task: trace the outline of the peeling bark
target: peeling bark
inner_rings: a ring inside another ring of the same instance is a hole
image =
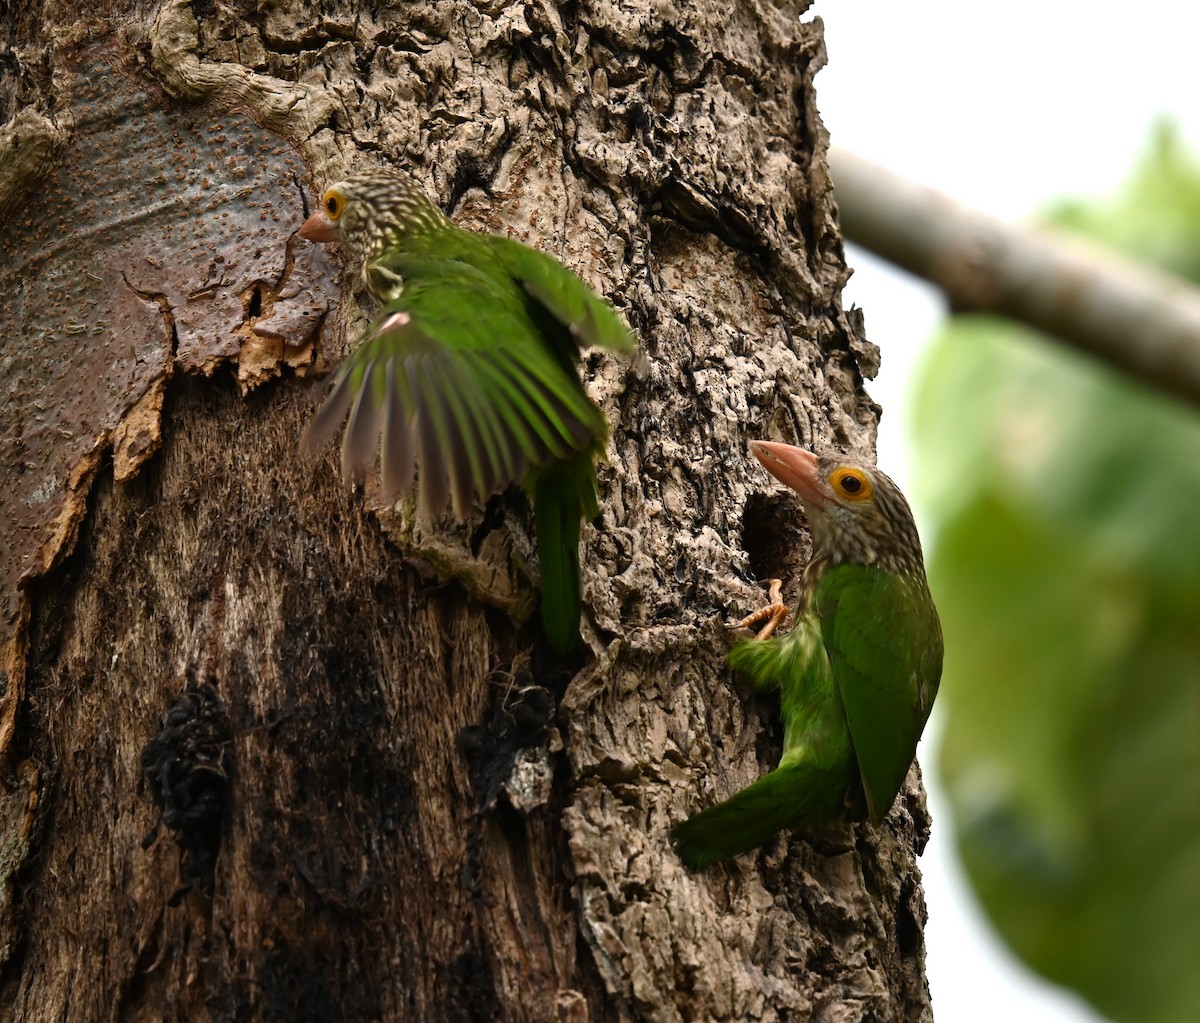
[[[0,804],[0,985],[5,1019],[914,1020],[931,1016],[923,973],[923,905],[914,858],[929,829],[917,771],[887,822],[797,835],[701,875],[685,874],[666,841],[670,824],[755,778],[779,756],[773,707],[738,691],[724,668],[725,621],[757,606],[764,574],[795,574],[804,561],[802,515],[744,456],[747,439],[768,438],[870,451],[877,411],[861,389],[878,356],[840,300],[846,274],[811,79],[824,60],[820,22],[800,20],[805,4],[417,2],[363,11],[348,2],[108,5],[105,21],[83,27],[66,5],[47,0],[38,18],[5,25],[17,69],[0,71],[7,153],[26,128],[40,140],[26,176],[0,177],[0,208],[38,209],[46,173],[71,174],[93,126],[69,114],[80,69],[102,58],[145,121],[194,124],[200,152],[239,131],[310,167],[309,192],[356,165],[384,160],[409,168],[462,226],[507,232],[559,256],[620,306],[642,344],[631,364],[591,352],[582,370],[613,425],[597,520],[583,529],[586,652],[569,665],[553,661],[529,618],[536,574],[526,502],[515,490],[495,497],[466,523],[426,524],[338,481],[332,458],[306,465],[295,446],[316,395],[298,375],[333,363],[362,326],[351,271],[337,303],[334,271],[288,233],[300,224],[299,171],[255,184],[229,215],[269,202],[281,225],[226,255],[255,265],[249,277],[222,276],[210,357],[192,357],[181,339],[197,294],[184,261],[136,289],[146,345],[160,360],[131,386],[96,388],[75,442],[29,448],[30,407],[19,400],[49,363],[23,362],[23,338],[73,337],[53,311],[6,306],[0,325],[6,475],[42,479],[47,504],[5,503],[6,687],[0,723],[9,776]],[[22,290],[32,284],[31,261],[11,244],[0,253],[0,276]],[[241,165],[229,153],[209,176],[218,192]],[[76,208],[60,230],[83,233],[85,215]],[[76,381],[44,377],[50,396]]]

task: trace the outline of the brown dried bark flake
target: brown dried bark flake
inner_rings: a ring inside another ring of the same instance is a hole
[[[548,658],[530,613],[536,569],[526,501],[514,489],[461,523],[424,524],[337,480],[333,459],[302,463],[295,442],[317,397],[288,370],[331,363],[362,326],[355,301],[336,303],[334,270],[290,235],[303,211],[297,165],[244,191],[238,210],[271,202],[273,241],[239,237],[223,255],[250,275],[220,280],[213,358],[191,356],[180,331],[196,288],[185,260],[122,297],[146,322],[113,338],[154,354],[118,389],[99,371],[77,436],[28,453],[29,407],[6,405],[6,465],[32,461],[72,516],[6,607],[8,792],[0,792],[0,1014],[11,1019],[566,1020],[918,1020],[931,1016],[923,974],[923,905],[914,857],[929,828],[917,774],[886,823],[801,834],[698,876],[684,872],[666,840],[671,824],[755,778],[779,756],[773,707],[738,691],[723,665],[729,620],[760,601],[756,575],[802,564],[802,515],[744,456],[748,439],[769,438],[870,451],[877,411],[861,388],[877,354],[840,302],[845,271],[812,80],[824,59],[820,21],[804,20],[805,3],[396,3],[168,3],[112,11],[83,27],[64,4],[46,0],[43,20],[8,26],[29,68],[6,87],[63,175],[85,130],[64,115],[84,53],[102,52],[146,117],[193,125],[199,152],[235,130],[307,162],[315,189],[353,167],[385,161],[412,171],[461,225],[509,233],[555,254],[616,303],[641,340],[632,361],[589,352],[581,372],[613,424],[597,519],[583,528],[586,651],[567,665]],[[71,379],[0,364],[0,386],[37,378],[51,395]],[[38,511],[10,549],[27,560],[52,520]],[[0,269],[19,291],[36,275],[11,254]],[[18,358],[5,306],[0,360]],[[43,335],[72,322],[45,308]]]

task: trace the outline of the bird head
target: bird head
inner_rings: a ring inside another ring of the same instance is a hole
[[[920,542],[909,505],[896,485],[876,468],[843,455],[818,455],[797,447],[777,442],[751,441],[750,451],[774,477],[798,493],[804,502],[814,543],[814,557],[836,564],[851,562],[876,565],[887,571],[924,573]]]
[[[314,242],[338,241],[365,264],[375,259],[387,248],[401,244],[406,236],[435,231],[449,222],[445,216],[408,174],[393,169],[381,168],[364,171],[330,185],[324,192],[320,208],[307,218],[299,230],[300,236]]]

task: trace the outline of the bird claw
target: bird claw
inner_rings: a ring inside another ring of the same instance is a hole
[[[783,603],[781,591],[782,581],[776,578],[768,581],[768,604],[751,613],[739,621],[725,624],[727,629],[750,628],[765,619],[767,623],[754,637],[758,640],[764,640],[769,638],[786,618],[788,613],[788,606]]]

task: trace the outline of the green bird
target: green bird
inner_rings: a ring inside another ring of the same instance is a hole
[[[878,822],[888,813],[905,778],[939,686],[943,655],[941,627],[927,584],[919,539],[910,508],[895,483],[875,468],[841,456],[820,456],[791,445],[753,441],[749,448],[768,471],[803,497],[812,536],[813,555],[802,576],[802,594],[790,633],[767,639],[788,612],[779,599],[779,580],[772,580],[771,605],[736,624],[742,626],[770,618],[758,637],[735,645],[727,662],[761,691],[778,689],[785,747],[777,768],[723,802],[690,817],[672,830],[671,838],[683,862],[694,870],[763,845],[782,829],[867,817]]]
[[[383,305],[358,347],[340,365],[325,401],[306,429],[302,444],[311,451],[329,442],[346,421],[340,459],[344,475],[360,481],[379,456],[381,489],[389,500],[410,488],[416,473],[421,506],[430,516],[442,510],[450,496],[461,518],[475,493],[483,498],[516,481],[531,495],[541,570],[541,614],[548,641],[562,653],[578,642],[581,602],[578,546],[581,520],[598,514],[595,461],[603,455],[608,423],[583,388],[576,369],[582,347],[595,344],[624,354],[633,351],[633,338],[612,307],[572,272],[543,253],[511,239],[457,228],[407,174],[380,168],[332,184],[298,234],[315,242],[337,241],[359,262],[367,288]]]

